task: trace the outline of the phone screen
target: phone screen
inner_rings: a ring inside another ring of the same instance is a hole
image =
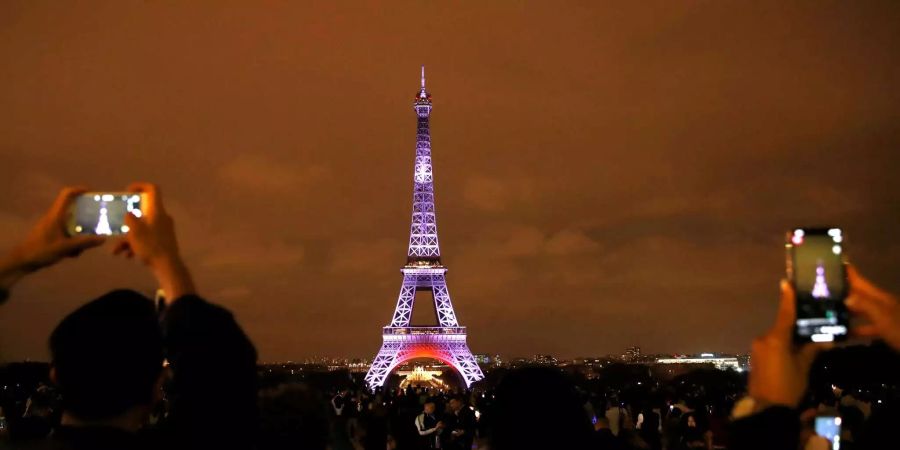
[[[134,193],[87,193],[76,198],[69,226],[69,234],[117,235],[127,233],[129,228],[125,223],[125,214],[131,213],[141,218],[141,195]]]
[[[838,228],[826,229],[796,229],[788,235],[789,258],[788,262],[789,276],[793,283],[797,300],[796,338],[803,341],[828,342],[845,338],[848,332],[848,314],[843,301],[847,294],[847,282],[843,255],[844,241],[842,230]]]
[[[828,440],[831,444],[832,450],[840,450],[841,422],[841,418],[834,416],[817,416],[815,420],[815,430],[816,434]]]

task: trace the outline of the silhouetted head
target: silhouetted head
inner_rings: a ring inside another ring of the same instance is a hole
[[[451,411],[456,412],[460,411],[464,406],[464,402],[463,402],[462,398],[458,397],[459,396],[454,396],[449,400],[449,404]]]
[[[562,448],[575,450],[590,448],[593,427],[584,409],[573,383],[556,369],[541,367],[531,367],[511,371],[502,379],[497,388],[493,422],[491,433],[491,449],[504,450],[528,448]]]
[[[154,304],[151,300],[133,291],[117,289],[77,309],[64,318],[52,333],[49,342],[52,361],[52,377],[60,389],[64,412],[83,420],[101,420],[116,417],[137,406],[149,406],[154,402],[163,362],[163,341]]]

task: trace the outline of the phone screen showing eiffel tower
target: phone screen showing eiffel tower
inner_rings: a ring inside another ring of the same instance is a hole
[[[846,310],[843,304],[846,293],[846,277],[843,259],[843,237],[838,228],[823,230],[804,230],[791,236],[792,252],[793,280],[797,298],[797,325],[798,333],[822,341],[832,340],[831,336],[846,334]]]
[[[78,197],[75,202],[74,215],[74,232],[79,234],[116,235],[129,232],[124,222],[126,213],[140,211],[140,195],[134,194],[112,194],[90,193]]]

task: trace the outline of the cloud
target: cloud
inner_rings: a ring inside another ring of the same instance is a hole
[[[267,193],[291,193],[325,181],[331,176],[328,168],[322,165],[314,165],[303,167],[271,160],[258,155],[241,155],[220,167],[217,173],[222,180],[237,187]]]
[[[534,200],[534,190],[531,182],[524,179],[514,180],[505,177],[502,181],[494,177],[482,176],[475,176],[466,180],[463,189],[463,196],[468,204],[483,211],[498,212],[506,210]]]
[[[581,230],[568,228],[554,232],[548,232],[533,226],[507,226],[496,224],[483,234],[480,239],[468,242],[459,249],[459,259],[454,259],[454,265],[465,291],[476,292],[480,295],[526,296],[533,295],[540,288],[552,288],[556,283],[583,284],[593,279],[593,274],[586,274],[584,270],[572,271],[573,267],[598,266],[598,253],[602,247],[600,243]]]
[[[505,240],[500,241],[498,245],[494,246],[487,244],[486,250],[493,248],[493,255],[503,257],[513,257],[534,256],[541,252],[541,250],[545,243],[545,236],[541,231],[534,227],[522,226],[511,230]]]
[[[555,256],[565,256],[595,252],[600,249],[600,244],[581,230],[575,229],[565,229],[555,232],[547,232],[533,226],[506,226],[498,225],[491,231],[485,232],[482,239],[469,243],[462,251],[470,251],[494,259],[504,259],[528,257]]]
[[[290,244],[283,242],[265,242],[251,239],[244,236],[230,236],[214,240],[224,244],[207,251],[200,258],[200,266],[207,268],[240,267],[244,268],[251,267],[262,268],[276,266],[292,266],[300,264],[304,260],[305,252],[303,246],[295,244]]]
[[[594,252],[600,248],[600,244],[581,231],[577,230],[565,229],[549,237],[544,244],[544,249],[548,254],[555,255],[568,255]]]
[[[370,242],[357,241],[339,242],[331,249],[330,254],[329,271],[334,272],[342,272],[346,271],[357,272],[369,272],[375,267],[395,262],[399,265],[404,263],[404,248],[401,243],[391,239],[380,239]]]

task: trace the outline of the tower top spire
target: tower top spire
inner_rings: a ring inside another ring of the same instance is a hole
[[[419,90],[415,97],[414,107],[419,117],[428,117],[431,110],[431,95],[426,91],[425,82],[425,68],[423,64],[421,67],[421,85]]]
[[[417,101],[424,101],[430,98],[430,94],[426,91],[425,82],[425,67],[423,64],[421,67],[421,84],[420,89],[417,95]]]

